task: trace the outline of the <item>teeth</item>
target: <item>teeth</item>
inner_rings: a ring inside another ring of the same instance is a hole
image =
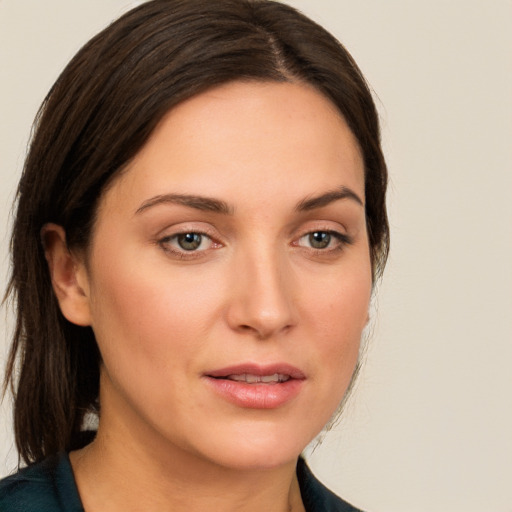
[[[246,374],[245,377],[246,382],[250,384],[259,382],[260,380],[258,376],[249,374]]]
[[[251,374],[233,374],[226,377],[227,379],[232,380],[239,382],[243,382],[251,384],[258,383],[275,383],[284,382],[290,379],[289,375],[280,374],[274,373],[276,374],[262,376]]]

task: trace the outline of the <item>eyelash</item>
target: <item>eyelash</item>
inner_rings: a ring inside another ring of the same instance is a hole
[[[215,241],[211,235],[205,232],[198,230],[187,230],[159,239],[157,243],[161,246],[164,251],[184,260],[190,260],[201,257],[203,253],[213,249],[222,247],[221,243]],[[302,235],[291,244],[295,247],[301,247],[317,255],[327,255],[340,252],[347,246],[353,243],[353,238],[343,233],[328,229],[316,229],[307,232]],[[178,237],[187,235],[199,235],[201,239],[200,243],[202,244],[204,239],[209,240],[211,245],[207,248],[202,250],[193,249],[189,250],[176,248],[171,245],[174,242],[178,243]],[[321,233],[321,234],[330,236],[329,244],[330,246],[333,240],[337,242],[334,247],[317,248],[311,247],[305,247],[299,244],[302,239]]]
[[[316,234],[321,234],[329,236],[329,246],[333,240],[337,243],[332,247],[319,248],[311,247],[307,248],[319,254],[330,254],[341,251],[347,246],[353,244],[353,239],[346,234],[336,231],[329,229],[316,229],[306,233],[300,237],[297,242],[293,244],[300,247],[299,242],[303,239],[307,237],[311,240],[310,236],[311,237]]]
[[[199,230],[184,230],[186,231],[179,232],[169,236],[166,236],[158,240],[158,244],[162,247],[164,251],[176,256],[181,259],[193,259],[201,256],[202,254],[213,247],[209,247],[204,250],[199,250],[195,249],[193,250],[179,249],[171,245],[175,240],[177,244],[177,241],[180,236],[193,235],[199,235],[201,238],[201,244],[203,243],[203,239],[207,239],[214,248],[222,247],[222,244],[215,242],[213,237],[207,233]]]

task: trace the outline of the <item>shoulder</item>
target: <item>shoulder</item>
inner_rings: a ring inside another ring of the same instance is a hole
[[[307,512],[361,512],[361,511],[340,498],[324,486],[313,474],[302,457],[300,457],[297,466],[297,474],[301,491],[302,498]]]
[[[48,458],[41,462],[22,469],[18,472],[0,481],[0,511],[5,512],[59,512],[63,511],[70,512],[83,512],[74,480],[69,460],[66,454],[60,454]]]

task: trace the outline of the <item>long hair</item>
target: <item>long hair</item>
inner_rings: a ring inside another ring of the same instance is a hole
[[[5,389],[10,383],[14,396],[14,427],[18,452],[26,463],[35,462],[59,451],[79,448],[87,442],[82,431],[85,413],[98,411],[100,354],[91,328],[74,325],[63,318],[53,291],[40,237],[42,226],[49,222],[61,225],[66,231],[68,247],[87,250],[98,204],[103,192],[144,145],[160,120],[175,105],[214,86],[236,80],[304,82],[312,85],[335,104],[358,141],[364,160],[365,174],[366,217],[374,281],[380,274],[387,258],[389,233],[385,203],[387,172],[380,144],[378,117],[370,91],[358,67],[343,46],[320,26],[289,6],[269,0],[153,0],[131,10],[88,42],[69,63],[48,94],[38,112],[29,151],[17,193],[17,205],[11,242],[12,271],[6,295],[12,299],[17,316],[5,381]]]

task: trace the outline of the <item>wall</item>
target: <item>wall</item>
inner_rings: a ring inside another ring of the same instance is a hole
[[[310,457],[312,467],[329,486],[369,512],[511,511],[512,449],[512,146],[512,4],[509,0],[434,0],[427,2],[408,0],[289,0],[336,34],[352,53],[374,89],[382,116],[384,145],[391,174],[389,205],[392,231],[392,252],[387,272],[378,294],[373,332],[364,372],[342,420]],[[45,0],[0,0],[0,226],[0,272],[2,283],[8,267],[7,245],[9,209],[25,152],[31,121],[41,100],[66,62],[89,37],[133,3],[125,0]],[[9,400],[2,405],[0,424],[0,476],[9,473],[16,464],[9,423]],[[9,318],[1,317],[0,353],[6,351]]]

